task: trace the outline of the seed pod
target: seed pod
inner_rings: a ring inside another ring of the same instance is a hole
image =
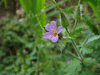
[[[79,20],[80,18],[80,6],[77,6],[76,9],[75,15],[75,19]]]
[[[80,2],[81,0],[78,1],[78,6],[76,8],[75,17],[78,21],[80,18]]]
[[[61,13],[61,23],[64,28],[67,28],[69,26],[69,22],[66,16],[63,12],[59,12]]]

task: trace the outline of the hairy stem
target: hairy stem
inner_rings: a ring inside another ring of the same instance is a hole
[[[72,38],[71,40],[73,45],[77,54],[82,61],[83,57],[80,53],[78,47],[77,47],[75,42]],[[69,32],[67,28],[66,29],[69,36]]]
[[[83,60],[83,56],[81,55],[77,46],[76,45],[75,41],[72,39],[71,40],[73,45],[77,54],[79,58],[79,59]],[[59,7],[55,0],[53,0],[55,3],[60,12],[61,14],[62,12],[62,11]],[[66,30],[69,36],[69,32],[67,28],[66,29]],[[80,0],[79,0],[78,5],[80,5]],[[76,22],[75,26],[75,28],[77,24]]]
[[[76,19],[75,18],[75,22],[73,30],[74,31],[77,25],[78,20]]]
[[[67,52],[76,58],[80,60],[80,58],[79,58],[75,55],[69,51],[67,49]]]

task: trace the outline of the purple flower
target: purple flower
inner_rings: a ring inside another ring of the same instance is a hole
[[[67,61],[67,65],[68,64],[72,61]]]
[[[24,48],[23,52],[26,54],[28,53]]]
[[[62,10],[62,8],[59,9]]]
[[[45,27],[46,30],[50,32],[46,32],[44,35],[44,38],[47,39],[48,39],[52,37],[52,42],[57,42],[58,40],[58,34],[62,31],[62,27],[60,26],[59,26],[56,31],[56,21],[51,21],[51,24],[48,23]]]
[[[31,60],[31,64],[34,64],[36,62],[32,61]]]
[[[41,9],[42,14],[44,11],[44,9]]]

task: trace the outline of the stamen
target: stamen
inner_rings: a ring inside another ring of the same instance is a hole
[[[55,32],[56,30],[57,29],[53,29],[52,32]]]
[[[52,35],[56,36],[57,34],[57,33],[56,29],[53,29],[52,31]]]
[[[54,33],[51,34],[54,35]]]

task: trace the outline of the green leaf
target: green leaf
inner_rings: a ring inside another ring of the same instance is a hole
[[[27,69],[27,73],[29,74],[26,75],[31,75],[36,69],[34,67],[30,67]]]
[[[12,65],[6,67],[5,69],[8,70],[15,68],[14,67],[13,63]]]
[[[25,47],[30,48],[32,48],[34,46],[34,42],[29,42],[31,43],[27,43]]]
[[[81,69],[82,66],[80,60],[76,59],[75,59],[71,61],[66,69],[66,72],[68,72],[64,75],[77,75],[77,72],[81,71],[82,67]]]
[[[90,2],[87,3],[91,6],[91,7],[97,18],[100,20],[100,14],[99,16],[97,6]],[[95,1],[94,3],[96,3]]]
[[[20,2],[23,8],[27,14],[32,14],[34,16],[37,14],[40,14],[41,13],[41,9],[44,9],[45,8],[44,3],[45,5],[45,0],[20,0]],[[45,25],[46,23],[46,19],[45,12],[43,13],[40,15],[39,15],[39,19],[42,25]],[[32,23],[33,21],[35,25],[37,22],[36,18],[37,17],[32,17]]]
[[[69,34],[71,37],[77,34],[78,32],[79,34],[82,30],[82,28],[78,28],[80,29],[77,29],[72,32],[69,33],[71,34]]]
[[[89,57],[87,58],[85,58],[84,61],[92,63],[96,63],[96,59]]]
[[[98,19],[100,20],[100,16],[98,10],[100,10],[96,7],[98,7],[98,3],[100,2],[99,0],[81,0],[83,1],[87,1],[87,2],[90,6]]]
[[[86,1],[91,2],[94,6],[98,6],[97,5],[98,0],[83,0],[81,1]]]
[[[14,32],[8,31],[10,32],[5,33],[5,35],[11,35],[15,38],[20,42],[24,44],[27,44],[27,41],[21,37],[20,37]]]
[[[81,52],[84,54],[82,55],[86,54],[89,54],[93,52],[93,49],[87,48],[88,47],[84,47],[80,49],[80,53]]]
[[[99,32],[96,26],[94,26],[93,21],[86,16],[83,16],[81,20],[86,23],[86,24],[91,30],[94,34],[98,35],[99,33]]]
[[[99,39],[100,37],[100,35],[96,35],[92,37],[87,40],[86,44],[90,43],[91,42]]]
[[[54,11],[49,13],[48,12],[47,16],[50,17],[58,14],[60,12],[56,11]]]
[[[5,51],[4,53],[1,49],[0,52],[0,58],[1,58],[5,55]]]
[[[68,14],[74,14],[73,9],[72,11],[73,7],[71,7],[63,9],[64,12]]]
[[[9,7],[7,5],[7,0],[4,0],[5,8]]]
[[[4,64],[0,64],[0,71],[4,66]]]

